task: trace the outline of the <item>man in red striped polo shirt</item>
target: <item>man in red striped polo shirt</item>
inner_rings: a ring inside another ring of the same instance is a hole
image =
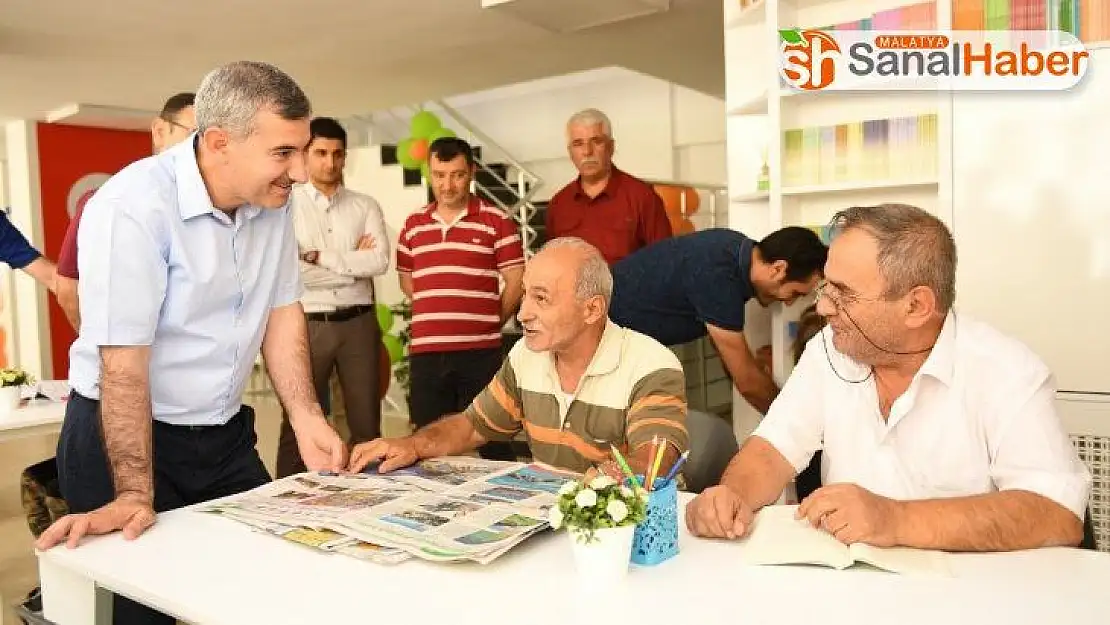
[[[502,325],[515,314],[521,300],[524,257],[518,225],[502,211],[486,204],[469,191],[476,167],[470,145],[458,138],[439,138],[429,146],[430,183],[436,201],[408,217],[397,241],[397,265],[401,289],[412,300],[409,419],[420,428],[444,415],[461,412],[490,381],[502,365]],[[514,459],[508,443],[490,443],[478,451],[487,459]]]

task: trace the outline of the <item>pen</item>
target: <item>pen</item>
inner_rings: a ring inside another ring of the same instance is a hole
[[[630,480],[633,486],[642,486],[637,479],[624,458],[616,447],[617,446],[611,444],[610,446],[615,459],[625,474]]]
[[[652,460],[651,471],[651,478],[652,490],[655,490],[655,482],[658,477],[663,457],[667,447],[667,440],[664,438],[655,450],[655,455]]]
[[[669,483],[677,474],[679,470],[689,457],[690,451],[686,450],[681,454],[663,480],[664,483]]]

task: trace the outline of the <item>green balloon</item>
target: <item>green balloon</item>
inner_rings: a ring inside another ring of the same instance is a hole
[[[422,176],[425,181],[426,182],[430,183],[430,172],[429,163],[426,161],[421,164],[420,168]]]
[[[398,162],[404,169],[415,170],[419,169],[422,161],[417,160],[412,157],[411,153],[413,145],[416,139],[412,137],[399,141],[396,150],[396,155]]]
[[[455,137],[458,135],[450,128],[442,127],[429,134],[428,139],[429,143],[441,138]]]
[[[381,338],[389,356],[391,364],[395,364],[403,359],[404,355],[404,348],[398,335],[386,334]]]
[[[434,114],[428,111],[420,111],[410,120],[410,133],[413,138],[428,138],[432,133],[441,128],[442,125],[440,119]]]
[[[380,327],[383,335],[387,334],[392,327],[394,322],[394,316],[391,310],[384,304],[379,303],[375,305],[375,312],[379,327]]]

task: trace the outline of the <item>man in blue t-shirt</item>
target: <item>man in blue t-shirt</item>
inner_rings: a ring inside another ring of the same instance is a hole
[[[775,383],[753,355],[743,334],[746,302],[754,297],[765,307],[776,301],[789,304],[813,291],[821,275],[829,250],[812,230],[800,227],[786,227],[757,242],[736,231],[725,228],[713,228],[661,241],[637,251],[613,266],[614,289],[609,318],[619,325],[644,333],[669,346],[681,344],[709,335],[739,392],[759,413],[765,413],[778,391]]]
[[[6,212],[0,209],[0,262],[6,263],[14,269],[22,270],[53,293],[55,289],[56,266],[31,245],[21,232],[12,224]]]

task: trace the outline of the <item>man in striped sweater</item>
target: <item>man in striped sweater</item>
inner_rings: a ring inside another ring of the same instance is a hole
[[[504,212],[483,202],[469,191],[476,167],[471,146],[459,138],[445,138],[434,141],[429,148],[430,183],[436,200],[407,219],[398,239],[397,266],[402,291],[412,300],[410,359],[410,418],[416,427],[424,427],[444,415],[462,411],[495,375],[502,363],[502,327],[520,304],[524,257],[518,226]],[[479,452],[488,459],[512,460],[513,454],[508,442],[486,446]]]
[[[686,423],[685,377],[675,353],[648,336],[616,325],[607,316],[614,281],[607,264],[596,247],[576,238],[553,239],[530,262],[524,276],[525,294],[519,315],[525,338],[516,344],[494,378],[465,411],[440,420],[408,437],[377,440],[354,447],[348,469],[358,471],[379,460],[379,472],[388,472],[426,458],[462,454],[490,441],[505,441],[522,431],[527,433],[533,457],[536,463],[560,470],[584,473],[596,468],[612,476],[622,475],[611,455],[611,445],[623,450],[634,470],[642,474],[648,464],[653,438],[663,441],[666,451],[662,465],[666,471],[689,445]]]

